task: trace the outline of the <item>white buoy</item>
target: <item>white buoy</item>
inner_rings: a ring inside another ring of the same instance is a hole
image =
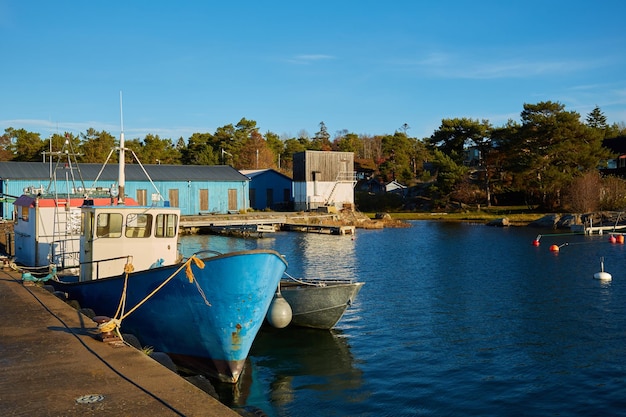
[[[604,271],[604,260],[605,259],[601,258],[601,271],[594,274],[594,279],[605,280],[611,280],[612,278],[611,274],[607,272]]]
[[[274,297],[271,303],[266,316],[268,323],[274,327],[279,329],[284,328],[290,324],[292,317],[292,310],[289,304],[279,292],[277,292]]]

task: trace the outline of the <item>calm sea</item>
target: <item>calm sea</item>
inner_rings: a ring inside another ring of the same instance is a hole
[[[626,246],[609,243],[608,236],[543,235],[537,248],[531,244],[540,231],[528,228],[493,228],[482,225],[411,222],[411,228],[357,231],[356,236],[336,236],[283,232],[260,239],[241,239],[216,236],[189,236],[182,239],[181,249],[186,255],[203,248],[224,251],[271,247],[287,257],[291,276],[328,277],[351,277],[366,283],[356,301],[332,332],[301,329],[263,330],[253,345],[245,376],[235,387],[219,387],[221,402],[271,416],[607,416],[626,415]],[[593,279],[602,259],[613,281],[605,282]],[[548,249],[553,243],[562,247],[557,254]]]

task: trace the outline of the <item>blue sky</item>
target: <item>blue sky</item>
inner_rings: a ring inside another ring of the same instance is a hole
[[[524,104],[556,100],[585,117],[597,104],[611,123],[626,123],[626,3],[621,0],[592,2],[575,0],[477,1],[364,0],[270,1],[77,1],[0,0],[0,134],[9,127],[42,133],[42,138],[67,131],[77,134],[92,128],[120,136],[120,91],[123,95],[124,132],[127,140],[153,134],[162,138],[187,139],[194,132],[213,133],[217,127],[236,123],[242,118],[256,121],[261,133],[269,131],[292,138],[304,131],[313,136],[322,120],[333,138],[339,130],[371,135],[392,134],[406,123],[410,137],[429,137],[440,125],[442,119],[460,117],[488,120],[499,127],[509,119],[518,120]]]

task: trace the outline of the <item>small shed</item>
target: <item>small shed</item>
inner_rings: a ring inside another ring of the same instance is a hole
[[[371,178],[371,179],[359,181],[357,185],[357,190],[370,193],[377,194],[386,193],[385,184],[379,180],[375,178]]]
[[[245,170],[239,171],[250,179],[249,190],[249,197],[250,207],[256,210],[262,210],[269,209],[277,211],[291,210],[293,205],[292,190],[292,180],[287,176],[279,172],[272,169],[264,169],[260,170]]]
[[[215,213],[224,213],[244,211],[249,208],[249,178],[230,166],[224,165],[213,166],[195,165],[151,165],[125,164],[125,195],[137,201],[139,205],[148,206],[159,200],[168,201],[171,206],[180,208],[182,215],[191,215]],[[37,195],[37,193],[54,192],[60,195],[71,193],[83,194],[90,190],[101,192],[111,191],[117,187],[118,165],[80,164],[73,166],[40,162],[0,162],[0,194],[3,198],[0,216],[5,219],[13,219],[13,200],[23,194]]]
[[[354,170],[354,152],[304,151],[293,155],[294,210],[315,210],[321,207],[334,207],[340,209],[347,207],[354,208],[354,187],[356,183],[356,178]]]
[[[385,192],[390,193],[399,194],[397,195],[405,196],[407,191],[407,187],[404,185],[395,180],[393,180],[385,184]]]

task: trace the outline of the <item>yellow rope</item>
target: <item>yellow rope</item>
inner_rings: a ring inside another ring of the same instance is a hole
[[[184,267],[186,270],[186,275],[190,283],[194,282],[194,278],[190,263],[193,262],[202,270],[205,266],[204,262],[194,254],[162,283],[134,307],[124,314],[126,299],[129,274],[135,270],[131,263],[127,263],[124,268],[125,273],[125,277],[123,289],[119,305],[114,318],[107,322],[99,325],[98,327],[101,332],[109,332],[114,330],[118,333],[119,337],[123,340],[119,329],[123,320],[136,310],[160,290],[180,272]],[[210,304],[196,280],[196,286],[206,304],[210,306]]]
[[[191,261],[193,260],[197,267],[201,268],[199,269],[204,269],[205,263],[194,255],[187,261],[186,271],[186,275],[190,283],[194,282],[194,277],[191,266]]]
[[[98,325],[98,328],[101,333],[111,332],[115,330],[116,331],[121,324],[120,320],[112,319],[107,322]]]

